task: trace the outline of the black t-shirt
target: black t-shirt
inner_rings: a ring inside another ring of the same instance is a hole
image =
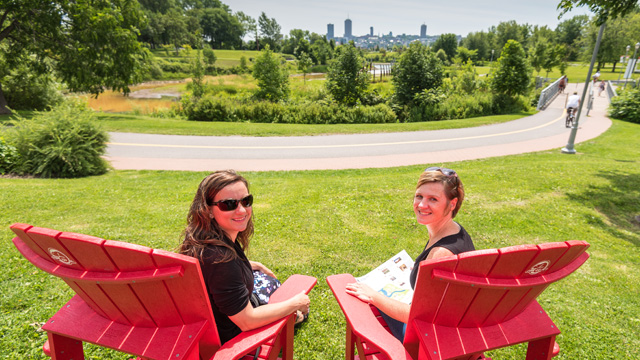
[[[223,344],[234,337],[241,333],[241,330],[229,317],[237,314],[245,308],[250,300],[250,295],[253,290],[253,276],[250,264],[238,242],[233,242],[225,237],[224,241],[233,246],[238,257],[228,262],[220,263],[214,263],[231,250],[221,246],[210,245],[203,251],[203,258],[200,262],[212,309],[220,339]]]
[[[469,235],[459,223],[460,231],[456,234],[450,235],[443,238],[438,241],[428,249],[425,245],[425,250],[417,257],[413,268],[410,275],[410,283],[412,288],[415,288],[416,281],[420,262],[426,259],[433,248],[441,247],[448,249],[455,255],[465,252],[476,250]]]

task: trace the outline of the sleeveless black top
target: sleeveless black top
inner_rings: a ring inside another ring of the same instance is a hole
[[[475,250],[474,245],[469,235],[463,227],[460,225],[460,231],[456,234],[450,235],[443,238],[438,241],[428,249],[425,245],[425,250],[417,257],[413,268],[410,275],[410,283],[412,288],[415,288],[416,281],[420,262],[426,259],[433,248],[440,247],[448,249],[455,255],[465,252]]]

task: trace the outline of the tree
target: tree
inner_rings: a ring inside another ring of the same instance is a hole
[[[242,35],[244,31],[243,25],[239,22],[238,18],[221,8],[206,8],[201,11],[200,18],[200,25],[202,30],[202,34],[209,42],[214,49],[219,49],[224,48],[228,49],[240,47]]]
[[[473,32],[468,34],[467,37],[462,40],[462,45],[468,49],[477,51],[477,58],[480,60],[490,60],[491,51],[494,47],[493,42],[493,34],[489,34],[483,31],[478,32]]]
[[[444,73],[441,61],[425,46],[418,42],[412,42],[409,47],[400,57],[398,61],[393,68],[393,75],[392,82],[394,86],[395,94],[395,98],[400,104],[409,105],[413,103],[415,95],[425,90],[438,88],[442,84],[442,80]]]
[[[491,87],[494,92],[498,94],[502,94],[513,98],[517,95],[523,95],[528,92],[531,81],[531,70],[526,58],[524,50],[520,44],[514,40],[508,40],[503,49],[500,56],[497,61],[496,69],[491,80]]]
[[[299,55],[298,62],[298,69],[303,72],[303,79],[306,84],[306,74],[309,73],[310,69],[313,64],[313,62],[311,58],[304,52],[303,52]]]
[[[616,18],[619,16],[623,16],[627,14],[637,7],[638,3],[638,0],[614,0],[616,1],[608,0],[560,0],[560,1],[557,7],[561,11],[559,17],[571,10],[575,7],[586,6],[596,15],[596,25],[599,26],[606,22],[610,18]]]
[[[268,44],[274,51],[278,51],[280,48],[280,42],[282,37],[281,30],[280,26],[274,18],[268,18],[266,14],[263,11],[258,19],[258,23],[263,44]]]
[[[542,69],[548,55],[548,50],[549,46],[548,42],[544,39],[542,39],[534,44],[529,51],[529,58],[531,66],[534,68],[538,75]]]
[[[137,41],[138,29],[145,23],[137,1],[124,0],[102,1],[26,0],[24,1],[3,1],[0,23],[0,45],[5,52],[0,69],[0,113],[8,113],[8,109],[3,105],[4,101],[1,84],[8,70],[25,61],[31,61],[34,71],[41,73],[55,71],[57,75],[67,86],[70,91],[85,91],[96,95],[107,89],[129,93],[129,84],[137,82],[147,54]]]
[[[202,59],[201,51],[197,51],[196,57],[191,65],[192,78],[191,82],[187,84],[187,89],[191,91],[193,96],[197,98],[201,98],[205,94],[206,90],[206,86],[204,82],[204,67]]]
[[[259,89],[256,95],[257,98],[274,102],[287,99],[289,95],[289,76],[286,68],[281,66],[280,57],[272,52],[268,44],[256,59],[253,68],[253,77],[257,80]]]
[[[314,39],[314,33],[312,33],[311,51],[310,55],[313,61],[318,64],[326,65],[329,60],[333,58],[334,54],[334,50],[329,41],[323,36],[319,39]]]
[[[435,54],[436,57],[444,64],[449,64],[449,61],[448,61],[446,52],[442,49],[439,49]]]
[[[529,46],[528,41],[531,34],[531,26],[527,24],[522,25],[518,24],[513,20],[505,22],[500,22],[495,29],[496,39],[496,47],[499,49],[504,47],[508,40],[515,40],[520,43],[523,48],[528,49]]]
[[[164,23],[163,44],[173,44],[176,55],[178,55],[180,46],[188,39],[188,33],[185,18],[181,15],[177,9],[172,9],[163,17]]]
[[[602,37],[600,46],[597,57],[598,65],[598,69],[602,68],[608,62],[613,63],[613,67],[612,71],[614,71],[617,63],[621,55],[624,55],[626,46],[635,44],[640,37],[640,13],[634,12],[623,17],[608,20]],[[587,58],[592,54],[595,46],[598,30],[595,19],[588,28],[583,44],[584,46],[584,56]]]
[[[440,48],[446,53],[448,61],[452,61],[455,56],[457,51],[458,45],[457,35],[450,33],[446,34],[442,34],[435,42],[433,46],[433,51],[437,52]]]
[[[587,26],[589,22],[589,19],[587,15],[577,15],[572,18],[565,20],[559,23],[555,30],[555,37],[557,42],[566,46],[567,50],[566,59],[570,61],[574,61],[578,60],[580,49],[580,42],[584,30]]]
[[[255,42],[256,47],[256,51],[259,51],[259,39],[258,26],[256,20],[243,12],[239,12],[235,14],[242,26],[243,30],[243,35],[242,33],[243,38],[246,36],[253,37],[253,41]]]
[[[341,46],[336,49],[337,53],[336,59],[329,67],[326,84],[327,90],[337,102],[349,105],[355,105],[359,101],[369,85],[369,77],[364,68],[366,61],[357,48],[351,43]]]
[[[309,48],[310,44],[308,38],[309,40],[309,31],[305,31],[298,29],[292,29],[289,33],[289,37],[285,39],[282,48],[282,53],[295,55],[297,57],[299,56],[299,52],[297,53],[294,51],[299,48],[300,50],[305,52],[309,55]],[[303,48],[300,48],[301,44],[302,42],[306,42],[306,45],[302,45]]]
[[[462,64],[466,63],[469,61],[475,61],[477,58],[477,50],[471,50],[463,46],[459,46],[457,50],[457,54],[456,59]]]

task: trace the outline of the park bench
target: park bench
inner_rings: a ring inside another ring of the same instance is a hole
[[[559,348],[554,340],[560,331],[535,299],[550,284],[567,276],[580,267],[590,257],[585,251],[590,245],[582,240],[532,245],[515,246],[498,249],[472,251],[453,256],[423,261],[420,265],[403,344],[393,336],[375,308],[346,293],[345,286],[356,279],[350,274],[331,275],[327,281],[346,318],[346,359],[353,360],[356,348],[361,359],[465,359],[469,360],[484,359],[484,351],[528,342],[526,360],[550,359],[558,354]]]
[[[198,260],[188,256],[118,241],[106,240],[91,236],[36,227],[25,224],[12,224],[11,229],[18,235],[12,241],[22,255],[38,268],[64,280],[77,293],[41,327],[47,332],[48,339],[43,348],[46,354],[57,360],[84,360],[83,341],[135,355],[142,359],[173,359],[177,360],[218,359],[274,359],[281,353],[283,359],[293,359],[294,314],[260,328],[242,333],[221,346]],[[303,291],[307,293],[315,286],[316,278],[293,274],[272,296],[270,302],[283,301]]]

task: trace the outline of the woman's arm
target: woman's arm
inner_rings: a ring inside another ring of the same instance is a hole
[[[394,319],[407,324],[409,317],[410,305],[387,297],[378,292],[375,291],[365,284],[357,283],[351,283],[346,286],[346,292],[351,295],[367,303],[375,306],[389,316]],[[431,252],[427,258],[432,259],[454,255],[451,251],[442,247],[436,247]]]
[[[378,292],[375,291],[365,284],[357,283],[352,283],[346,285],[346,292],[351,295],[356,297],[362,301],[375,306],[393,319],[406,323],[408,322],[410,305],[387,297]]]
[[[250,301],[244,309],[235,315],[229,317],[242,331],[246,331],[258,328],[289,315],[299,310],[304,314],[308,314],[310,301],[308,296],[303,292],[285,301],[269,304],[253,308]]]
[[[262,264],[258,262],[253,261],[249,261],[251,265],[251,269],[254,270],[258,270],[274,278],[276,278],[275,274],[268,268]]]

